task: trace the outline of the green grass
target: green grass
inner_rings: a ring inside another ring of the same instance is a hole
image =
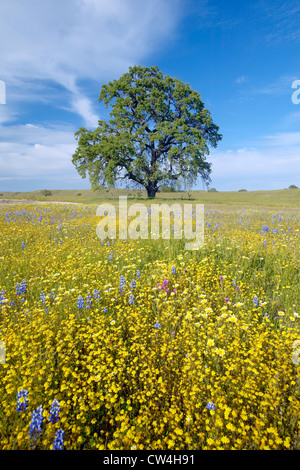
[[[235,191],[213,192],[203,191],[179,192],[165,192],[157,193],[155,200],[167,203],[185,201],[183,202],[202,203],[208,205],[238,206],[277,207],[283,207],[300,208],[300,189],[282,189],[284,190],[258,191],[249,191],[241,192]],[[51,190],[52,196],[43,196],[42,191],[24,192],[2,192],[0,199],[21,199],[41,201],[46,201],[73,202],[91,204],[97,204],[103,201],[117,201],[120,195],[126,195],[130,201],[136,201],[141,200],[150,205],[154,200],[147,200],[146,190],[138,190],[114,189],[106,190],[105,189],[96,191],[88,190]]]

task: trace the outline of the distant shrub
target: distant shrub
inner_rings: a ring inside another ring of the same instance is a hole
[[[77,193],[77,196],[81,196],[82,194],[81,193]]]
[[[290,184],[289,189],[297,189],[299,188],[295,185],[291,185]]]
[[[212,192],[219,192],[215,189],[217,188],[211,188],[207,191]]]
[[[41,191],[41,193],[42,195],[48,197],[46,196],[51,196],[52,194],[53,193],[49,190],[45,190],[47,189]]]
[[[0,193],[0,197],[3,196],[3,193]]]
[[[240,189],[239,192],[246,192],[248,190],[246,189]]]

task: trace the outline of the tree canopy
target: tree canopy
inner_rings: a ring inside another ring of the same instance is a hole
[[[199,176],[207,183],[210,183],[211,164],[205,160],[209,152],[209,145],[215,148],[223,136],[218,133],[219,127],[213,123],[210,113],[205,107],[198,92],[191,89],[189,85],[176,78],[164,76],[157,66],[147,67],[135,66],[129,68],[129,72],[122,75],[119,79],[102,86],[99,101],[111,106],[110,118],[108,122],[100,120],[95,130],[88,130],[82,127],[74,134],[78,144],[72,161],[80,175],[84,178],[88,175],[93,189],[108,186],[115,186],[116,182],[123,179],[129,180],[146,189],[149,197],[154,197],[159,188],[167,183],[171,185],[184,181],[193,184]]]

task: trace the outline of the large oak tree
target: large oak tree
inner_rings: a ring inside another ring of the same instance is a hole
[[[205,160],[209,152],[209,145],[215,148],[222,137],[218,132],[219,128],[213,123],[210,113],[205,107],[198,92],[191,89],[189,85],[176,78],[164,76],[157,66],[147,67],[135,66],[129,68],[129,72],[122,75],[119,79],[102,86],[99,101],[111,106],[110,118],[108,122],[100,120],[95,130],[79,129],[75,134],[78,145],[72,160],[80,175],[85,178],[88,174],[93,189],[114,185],[119,179],[127,179],[145,188],[149,197],[155,197],[156,193],[163,184],[175,185],[183,181],[193,184],[200,176],[206,183],[210,183],[211,164]]]

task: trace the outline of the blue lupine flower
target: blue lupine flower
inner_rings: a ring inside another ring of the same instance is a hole
[[[171,272],[173,274],[177,273],[176,272],[176,268],[173,266],[172,265]]]
[[[108,261],[112,261],[113,257],[113,252],[110,252],[110,254],[108,260]]]
[[[216,407],[214,403],[210,401],[209,401],[206,406],[207,409],[210,410],[215,410]]]
[[[23,240],[21,247],[23,249],[25,249],[25,243]]]
[[[264,232],[268,233],[269,231],[269,229],[267,225],[263,225],[263,232]]]
[[[133,279],[132,279],[130,287],[130,290],[134,290],[136,287],[136,281]]]
[[[55,292],[53,291],[51,291],[50,297],[51,299],[55,299]]]
[[[107,308],[105,306],[103,309],[104,314],[106,311],[107,313]]]
[[[17,404],[16,411],[19,412],[25,411],[28,407],[28,391],[25,389],[21,389],[21,390],[17,392]]]
[[[54,423],[53,424],[59,420],[60,405],[57,399],[54,399],[51,406],[50,411],[49,417],[48,418],[48,422]]]
[[[23,294],[27,292],[27,287],[26,282],[27,281],[23,280],[22,279],[20,287],[22,295]]]
[[[54,437],[53,446],[53,450],[63,450],[64,442],[64,434],[65,434],[63,430],[61,429],[59,429],[56,433]]]
[[[9,302],[9,306],[14,306],[15,304],[15,302],[11,301]]]
[[[100,295],[98,290],[96,289],[95,288],[93,292],[94,298],[95,300],[99,300],[100,299]]]
[[[157,320],[156,323],[152,326],[154,326],[154,328],[158,329],[162,326],[161,325]]]
[[[125,289],[125,285],[126,281],[124,276],[122,275],[120,278],[120,287],[119,289],[121,293],[123,293]]]
[[[45,298],[45,294],[43,291],[40,295],[41,304],[44,305],[46,301]]]
[[[253,303],[257,306],[259,305],[259,301],[256,295],[255,295],[253,299]]]
[[[137,278],[140,278],[141,274],[141,271],[139,270],[137,270],[136,274]]]
[[[134,299],[135,299],[133,294],[132,293],[129,297],[128,303],[132,305],[134,304]]]
[[[30,439],[35,439],[41,434],[42,430],[43,420],[44,420],[43,415],[43,408],[41,404],[36,410],[32,412],[31,416],[32,418],[30,424],[29,435]]]
[[[77,300],[77,306],[79,309],[84,308],[84,301],[81,295],[80,295]]]
[[[92,301],[91,299],[92,297],[90,293],[89,292],[86,298],[86,307],[87,309],[91,308]]]
[[[5,295],[2,293],[0,293],[0,305],[3,305],[5,302],[4,303],[5,299]]]

